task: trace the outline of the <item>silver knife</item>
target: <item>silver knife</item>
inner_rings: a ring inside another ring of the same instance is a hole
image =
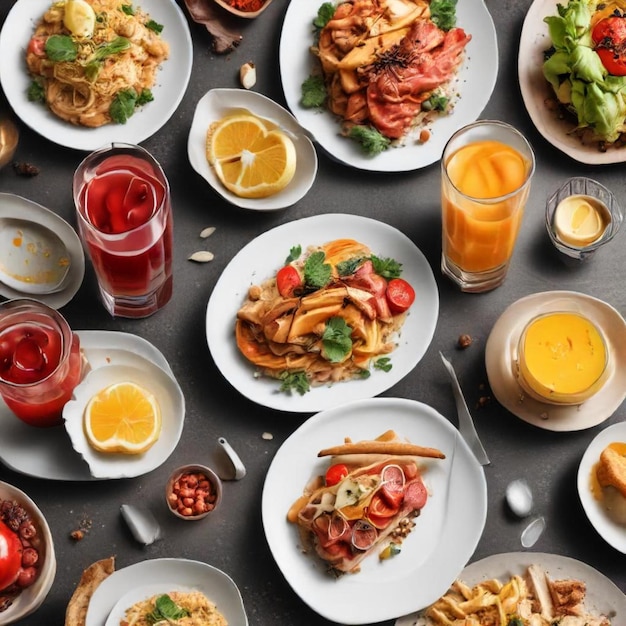
[[[481,465],[489,465],[490,461],[479,438],[472,418],[463,395],[457,376],[453,367],[449,360],[439,351],[440,356],[445,367],[450,377],[458,415],[458,427],[459,431]]]

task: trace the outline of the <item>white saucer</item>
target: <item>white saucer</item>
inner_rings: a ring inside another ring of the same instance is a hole
[[[603,301],[581,293],[570,291],[553,291],[534,294],[518,300],[507,308],[494,325],[486,344],[485,355],[487,374],[492,391],[499,403],[519,418],[542,429],[561,432],[581,430],[596,426],[610,417],[626,397],[626,378],[621,374],[626,366],[626,323],[618,311]],[[609,352],[609,373],[607,381],[600,391],[582,404],[573,406],[559,406],[540,402],[525,395],[518,383],[515,374],[515,363],[519,338],[527,322],[537,315],[552,311],[572,311],[581,313],[602,329],[607,340]]]

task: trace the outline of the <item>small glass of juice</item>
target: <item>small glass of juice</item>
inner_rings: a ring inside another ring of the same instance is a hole
[[[534,153],[528,142],[519,131],[504,122],[488,120],[482,120],[464,127],[455,133],[446,144],[441,161],[442,183],[442,272],[466,292],[484,292],[498,287],[505,279],[516,242],[535,167]]]
[[[170,300],[173,288],[172,259],[173,227],[169,183],[161,167],[151,154],[139,146],[120,143],[114,143],[89,154],[78,167],[74,175],[73,190],[80,235],[94,267],[103,304],[112,316],[135,318],[146,317],[156,312]]]
[[[30,425],[42,427],[55,426],[62,423],[62,410],[82,376],[82,358],[78,336],[73,333],[64,317],[55,310],[36,300],[18,299],[0,303],[0,394],[8,407],[18,418]]]

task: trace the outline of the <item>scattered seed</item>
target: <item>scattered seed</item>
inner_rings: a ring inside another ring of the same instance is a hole
[[[274,435],[268,432],[264,432],[261,437],[265,440],[272,440]]]
[[[200,237],[204,239],[209,237],[210,236],[215,232],[216,228],[216,227],[211,226],[203,229],[200,234]]]
[[[251,62],[247,62],[240,67],[240,81],[242,85],[245,89],[249,89],[255,85],[256,81],[256,71],[254,63]]]
[[[209,251],[197,251],[188,257],[188,261],[189,260],[200,263],[204,263],[212,261],[214,258],[214,254]]]
[[[464,334],[460,335],[457,341],[457,348],[462,350],[467,348],[472,344],[473,340],[471,336],[467,334]]]

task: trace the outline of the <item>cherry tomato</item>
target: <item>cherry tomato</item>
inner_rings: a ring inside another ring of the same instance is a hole
[[[281,296],[286,297],[293,297],[295,290],[302,286],[302,279],[297,269],[291,265],[286,265],[279,270],[276,276],[276,280],[277,288]]]
[[[415,300],[415,291],[408,282],[400,278],[394,278],[388,282],[386,290],[386,296],[390,309],[393,314],[399,314],[408,310]]]
[[[325,480],[326,486],[332,486],[337,484],[344,478],[348,475],[349,471],[345,464],[336,464],[329,467],[326,473]]]
[[[595,50],[607,71],[612,75],[621,76],[626,75],[626,18],[617,16],[610,16],[599,21],[592,30],[592,38],[596,46]]]
[[[19,538],[4,522],[0,521],[0,592],[15,582],[20,572],[22,560],[22,553],[23,549],[22,544]]]
[[[46,38],[39,36],[35,36],[30,39],[27,50],[28,53],[32,53],[37,56],[40,57],[46,56],[45,48]]]

